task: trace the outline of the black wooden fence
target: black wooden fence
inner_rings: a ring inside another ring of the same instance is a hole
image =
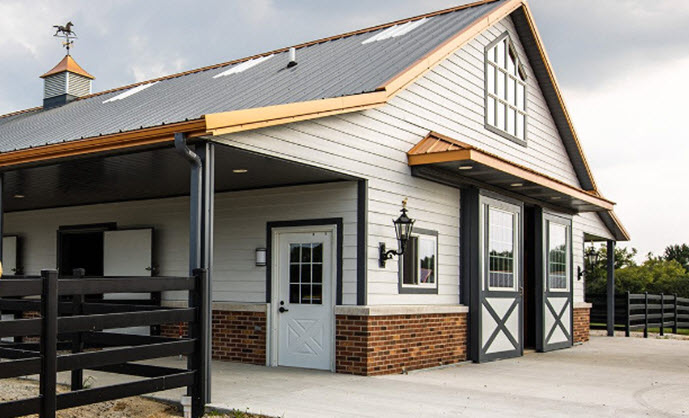
[[[644,337],[648,337],[649,328],[658,328],[660,335],[664,335],[666,329],[671,329],[671,333],[678,333],[678,329],[689,329],[689,298],[682,298],[675,295],[653,294],[633,294],[629,292],[625,294],[615,296],[615,324],[617,328],[623,328],[627,337],[632,330],[643,330]],[[587,296],[588,301],[592,303],[591,318],[592,329],[607,322],[607,304],[605,295]]]
[[[201,304],[208,285],[206,272],[198,269],[192,277],[74,278],[59,279],[55,270],[44,270],[40,278],[0,278],[0,312],[39,312],[39,317],[0,321],[0,338],[13,337],[15,342],[0,341],[0,379],[32,375],[40,375],[39,396],[0,403],[0,417],[13,417],[36,413],[43,417],[54,417],[58,410],[181,387],[187,387],[187,392],[192,398],[192,417],[203,416],[205,383],[204,345],[200,326],[204,321],[205,310]],[[128,301],[95,300],[86,296],[113,293],[161,292],[173,290],[188,291],[190,304],[188,308],[165,308]],[[189,323],[190,335],[181,339],[107,332],[108,329],[159,325],[182,322]],[[95,370],[144,378],[136,381],[94,388],[83,388],[83,369]],[[133,363],[138,361],[186,354],[188,359],[187,368],[181,369]],[[57,394],[56,390],[57,372],[71,371],[71,391]]]

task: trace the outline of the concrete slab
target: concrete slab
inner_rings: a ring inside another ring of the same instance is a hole
[[[341,375],[318,371],[284,368],[272,368],[223,362],[213,362],[213,406],[226,409],[240,409],[272,416],[291,417],[484,416],[572,416],[689,416],[689,342],[673,340],[594,337],[589,343],[569,349],[545,354],[531,353],[521,358],[477,365],[471,363],[401,375],[370,377]],[[95,377],[95,386],[121,381],[122,377],[88,372]],[[154,394],[162,398],[179,401],[182,390]],[[178,359],[166,359],[158,362],[170,366],[184,367],[185,362]],[[67,381],[69,376],[63,375],[60,380]]]

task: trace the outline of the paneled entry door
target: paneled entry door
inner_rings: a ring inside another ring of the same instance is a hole
[[[539,278],[541,282],[539,288],[540,300],[537,300],[537,324],[540,329],[537,333],[537,351],[548,351],[572,346],[573,341],[572,324],[572,302],[572,282],[571,219],[551,214],[544,213],[542,219],[542,273]]]
[[[494,359],[515,357],[523,355],[522,271],[521,248],[522,210],[521,206],[482,196],[480,207],[480,245],[482,250],[480,254],[480,283],[478,287],[479,295],[479,356],[478,361],[489,361]]]
[[[273,259],[277,264],[274,286],[273,311],[276,323],[277,341],[277,365],[328,370],[333,370],[334,344],[334,318],[333,314],[334,270],[333,238],[335,233],[334,227],[318,227],[321,229],[299,232],[293,230],[278,232],[275,242],[277,251]]]

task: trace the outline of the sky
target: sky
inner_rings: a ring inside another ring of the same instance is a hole
[[[529,0],[531,8],[578,135],[601,192],[618,204],[616,212],[632,236],[632,242],[618,244],[637,248],[642,259],[649,251],[659,255],[668,244],[689,243],[689,142],[686,109],[689,87],[689,0]],[[181,71],[221,62],[464,3],[460,0],[354,0],[344,1],[304,0],[185,0],[60,0],[0,0],[0,110],[1,114],[42,104],[42,81],[37,77],[52,68],[64,54],[51,26],[72,21],[78,37],[72,56],[95,77],[94,92]]]

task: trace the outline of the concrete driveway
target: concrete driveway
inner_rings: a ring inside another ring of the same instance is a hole
[[[222,362],[213,362],[213,406],[222,409],[236,409],[282,417],[356,417],[531,416],[689,416],[689,341],[650,339],[593,337],[589,343],[569,349],[545,354],[530,353],[521,358],[477,365],[469,363],[444,368],[383,377],[362,377],[288,368],[271,368]],[[179,402],[181,391],[169,391],[155,395]],[[165,363],[171,366],[183,366],[183,361],[169,358]],[[107,384],[108,378],[95,376],[99,384]]]

